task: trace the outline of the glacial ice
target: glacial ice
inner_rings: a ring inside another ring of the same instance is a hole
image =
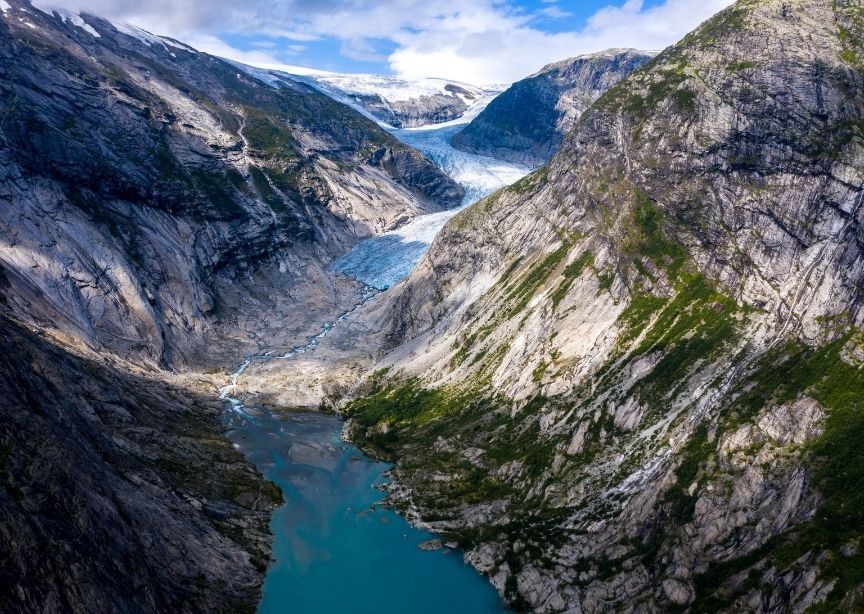
[[[461,207],[419,217],[398,229],[360,243],[350,252],[334,261],[330,269],[354,278],[370,286],[383,290],[407,277],[425,253],[440,230],[458,211],[502,187],[515,182],[530,172],[530,168],[487,157],[470,154],[457,150],[450,145],[450,139],[474,114],[467,114],[458,120],[444,125],[389,131],[397,138],[421,151],[445,172],[465,188],[466,194]]]

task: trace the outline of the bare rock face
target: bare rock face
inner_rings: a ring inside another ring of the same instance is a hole
[[[277,87],[177,42],[93,17],[44,12],[20,0],[0,3],[0,381],[9,396],[0,419],[0,611],[253,611],[270,554],[269,515],[281,496],[223,438],[214,378],[199,373],[217,371],[265,344],[292,343],[352,303],[362,288],[327,271],[328,263],[365,237],[384,232],[418,215],[459,205],[464,191],[418,152],[399,143],[371,121],[305,85],[282,79]]]
[[[423,126],[441,123],[457,119],[463,115],[469,108],[468,103],[472,103],[481,95],[475,92],[452,86],[453,93],[438,93],[430,95],[422,95],[402,101],[390,101],[378,94],[357,96],[356,100],[375,117],[396,128],[407,128]]]
[[[282,495],[266,481],[221,436],[221,406],[205,388],[188,388],[188,382],[168,384],[150,374],[119,368],[68,351],[2,316],[0,320],[0,380],[8,396],[0,420],[0,544],[3,584],[0,605],[4,611],[254,611],[270,552],[269,517]]]
[[[856,2],[741,0],[604,94],[581,116],[548,166],[453,217],[411,277],[385,295],[369,316],[385,322],[388,346],[363,397],[346,405],[354,441],[397,460],[391,501],[463,546],[516,608],[540,611],[656,611],[676,606],[701,611],[802,611],[816,602],[828,610],[860,603],[862,558],[850,545],[864,539],[858,484],[862,477],[862,333],[864,144],[862,140],[864,16]],[[383,415],[392,425],[385,436],[374,429]]]
[[[564,137],[584,111],[607,90],[631,73],[649,62],[654,54],[633,50],[613,49],[602,52],[573,58],[548,65],[533,75],[516,83],[497,97],[467,126],[454,136],[452,143],[455,147],[471,153],[490,156],[537,168],[546,163],[558,149]]]
[[[398,142],[361,115],[304,85],[283,80],[278,88],[254,79],[228,63],[141,31],[124,34],[108,23],[87,15],[86,27],[15,2],[0,18],[0,201],[0,232],[5,239],[0,256],[9,284],[8,296],[18,319],[54,329],[98,349],[141,358],[157,365],[182,365],[199,360],[210,331],[244,317],[222,286],[243,287],[263,300],[290,294],[297,285],[317,277],[319,286],[330,284],[323,266],[364,237],[383,232],[420,214],[454,206],[461,201],[462,189],[417,152]]]

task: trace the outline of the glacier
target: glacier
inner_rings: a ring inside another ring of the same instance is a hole
[[[488,157],[471,154],[457,150],[450,145],[450,138],[483,108],[472,108],[463,117],[449,123],[410,129],[388,130],[397,138],[421,151],[445,172],[465,188],[466,194],[461,206],[455,209],[422,216],[395,230],[361,242],[352,250],[332,263],[331,270],[350,276],[369,286],[383,290],[407,277],[425,253],[440,230],[459,211],[502,187],[514,183],[530,172],[531,168]]]
[[[416,78],[387,75],[341,74],[286,65],[250,65],[228,60],[239,69],[271,87],[295,87],[298,81],[312,86],[355,110],[375,122],[398,139],[423,153],[447,174],[465,188],[465,196],[460,207],[419,217],[395,230],[360,242],[351,251],[337,259],[330,266],[329,270],[349,276],[377,290],[384,290],[407,277],[428,249],[437,234],[447,221],[461,210],[504,186],[512,184],[532,171],[530,167],[455,149],[451,144],[452,137],[485,109],[488,104],[506,88],[503,84],[481,87],[433,78]],[[395,128],[376,116],[355,98],[356,94],[378,94],[391,101],[415,99],[444,91],[453,82],[472,94],[470,104],[461,116],[448,121],[408,128]]]

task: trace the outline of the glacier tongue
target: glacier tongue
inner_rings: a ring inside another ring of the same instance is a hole
[[[352,277],[370,286],[383,290],[407,277],[431,244],[438,232],[458,211],[500,188],[515,182],[531,171],[528,167],[513,164],[492,158],[465,153],[455,149],[450,144],[450,140],[469,118],[446,124],[413,129],[391,130],[393,135],[422,152],[450,176],[465,187],[466,195],[461,207],[447,211],[421,216],[396,230],[361,242],[350,252],[336,260],[331,266],[332,270]]]
[[[466,153],[453,148],[450,143],[451,137],[463,127],[464,120],[449,125],[390,131],[398,139],[422,152],[440,167],[443,171],[465,187],[466,193],[463,205],[471,204],[498,189],[515,182],[531,171],[527,166],[518,165],[493,158]]]

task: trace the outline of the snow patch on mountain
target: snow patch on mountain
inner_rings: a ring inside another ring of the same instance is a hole
[[[288,65],[277,64],[250,66],[233,62],[239,68],[265,83],[274,87],[282,86],[289,80],[306,84],[353,108],[386,128],[403,128],[430,125],[451,125],[469,114],[473,117],[507,86],[478,86],[457,81],[430,77],[408,77],[392,75],[357,74],[342,74]]]
[[[378,95],[392,102],[408,101],[422,96],[445,95],[455,95],[470,105],[490,89],[457,81],[431,77],[410,77],[391,75],[365,74],[345,74],[289,65],[258,65],[259,68],[284,74],[299,80],[306,80],[322,89],[328,89],[339,95]]]
[[[120,32],[136,39],[148,46],[161,46],[167,51],[173,55],[171,48],[183,50],[192,53],[199,53],[194,48],[167,37],[155,35],[139,27],[123,22],[111,22],[114,27]]]
[[[53,6],[49,3],[44,2],[40,0],[33,0],[31,3],[34,8],[50,16],[58,15],[63,23],[69,23],[82,29],[95,38],[99,38],[100,34],[91,26],[87,24],[79,13],[62,8]],[[0,7],[2,10],[4,3],[7,8],[12,8],[3,1]],[[7,10],[3,9],[4,15]]]
[[[119,22],[112,22],[112,25],[120,32],[129,36],[137,39],[148,46],[157,45],[165,46],[161,38],[141,28],[127,23]]]

